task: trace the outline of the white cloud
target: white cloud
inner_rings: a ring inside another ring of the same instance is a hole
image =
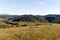
[[[9,14],[16,15],[20,14],[20,8],[17,8],[19,7],[12,5],[14,6],[10,6],[10,9]]]
[[[45,2],[38,2],[39,5],[45,5]]]
[[[8,12],[6,11],[0,11],[0,14],[8,14]]]
[[[41,13],[41,15],[53,14],[57,14],[60,15],[60,10],[43,10],[39,13]]]
[[[48,14],[59,14],[60,16],[60,10],[53,10],[48,12],[50,13]]]
[[[10,9],[14,11],[18,9],[17,8],[16,6],[10,6]]]
[[[15,6],[11,6],[12,9],[15,9],[17,7]]]

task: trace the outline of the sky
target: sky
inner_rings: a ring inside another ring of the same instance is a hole
[[[5,14],[18,15],[30,14],[37,15],[41,15],[54,14],[59,14],[60,16],[60,0],[0,0],[0,14]]]

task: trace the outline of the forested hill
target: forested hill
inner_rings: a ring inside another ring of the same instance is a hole
[[[60,23],[60,15],[47,15],[43,16],[39,15],[0,15],[0,18],[3,18],[7,20],[8,21],[12,20],[10,21],[14,22],[43,22],[56,23]]]

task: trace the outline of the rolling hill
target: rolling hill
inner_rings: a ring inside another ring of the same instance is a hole
[[[6,19],[6,21],[19,22],[42,22],[55,23],[60,23],[60,15],[47,15],[43,16],[39,15],[0,15],[0,18]],[[4,20],[3,19],[3,21],[4,21]]]

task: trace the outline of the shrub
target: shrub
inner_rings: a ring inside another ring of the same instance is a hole
[[[0,25],[0,28],[7,28],[11,27],[11,25]]]
[[[24,24],[20,26],[25,27],[28,26],[26,25],[28,24]]]

